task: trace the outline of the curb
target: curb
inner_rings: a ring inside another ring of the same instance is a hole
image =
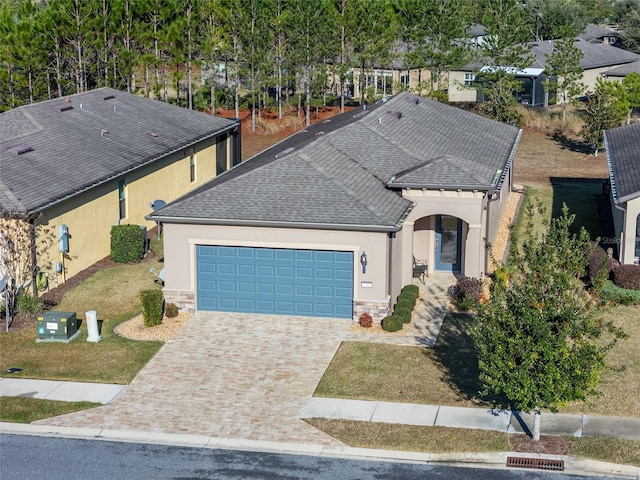
[[[530,457],[559,459],[565,461],[565,474],[589,476],[612,475],[627,479],[640,480],[640,467],[616,464],[568,456],[546,455],[513,452],[469,453],[447,453],[441,454],[370,449],[345,446],[327,446],[316,444],[302,444],[214,437],[203,435],[175,434],[93,428],[82,428],[0,422],[0,433],[55,437],[152,444],[198,448],[238,450],[282,454],[293,454],[323,457],[377,460],[434,465],[496,469],[506,469],[506,460],[508,456]],[[523,471],[527,469],[511,469]]]

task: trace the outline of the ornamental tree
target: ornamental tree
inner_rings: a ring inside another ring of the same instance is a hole
[[[561,216],[544,222],[545,233],[538,235],[531,233],[519,248],[513,248],[507,265],[501,266],[490,288],[490,297],[486,303],[479,305],[477,319],[470,329],[478,352],[480,376],[484,394],[506,398],[511,408],[527,411],[534,410],[533,440],[540,440],[540,410],[545,407],[554,411],[572,401],[579,400],[583,401],[596,393],[601,371],[605,364],[605,353],[625,334],[609,322],[605,322],[599,314],[597,301],[585,288],[583,282],[589,259],[589,236],[583,227],[578,234],[569,232],[575,216],[568,213],[568,208],[564,204]],[[527,207],[527,232],[534,232],[533,221],[536,211],[533,205]],[[545,212],[538,204],[537,213],[541,215]]]

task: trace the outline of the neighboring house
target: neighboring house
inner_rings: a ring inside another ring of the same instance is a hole
[[[584,72],[581,80],[587,90],[594,90],[598,78],[605,77],[613,70],[640,61],[640,55],[618,48],[606,43],[592,43],[578,37],[574,44],[583,52],[583,57],[580,62]],[[547,106],[550,102],[549,94],[544,90],[544,82],[549,81],[546,72],[546,59],[553,51],[554,46],[557,40],[531,42],[531,49],[534,59],[529,67],[515,72],[517,80],[521,81],[523,89],[515,94],[518,101],[523,104],[534,106]],[[462,70],[449,73],[449,100],[453,102],[472,102],[479,98],[479,92],[473,87],[474,73],[483,68],[492,68],[489,65],[479,68],[477,63],[471,63]]]
[[[640,123],[629,125],[605,131],[605,143],[610,177],[612,209],[616,239],[619,244],[619,261],[624,264],[638,263],[640,259]]]
[[[627,75],[634,72],[640,74],[640,60],[615,68],[607,71],[601,74],[606,80],[622,82]]]
[[[619,33],[609,28],[593,24],[588,24],[583,33],[578,37],[591,43],[602,43],[611,45],[615,45],[620,39]]]
[[[518,129],[439,102],[404,93],[385,101],[315,124],[146,217],[163,224],[165,255],[165,299],[184,309],[232,311],[355,318],[367,310],[377,319],[387,314],[402,286],[413,282],[415,260],[428,262],[428,272],[451,272],[474,277],[484,276],[490,262],[488,246],[495,240],[513,181],[512,163],[521,134]]]
[[[54,242],[36,260],[38,268],[53,274],[60,283],[110,254],[110,227],[122,223],[153,227],[144,217],[152,211],[151,203],[159,199],[168,203],[240,162],[240,136],[237,122],[192,111],[165,103],[107,88],[95,90],[24,106],[0,114],[0,207],[9,214],[30,215],[42,247],[47,240]]]

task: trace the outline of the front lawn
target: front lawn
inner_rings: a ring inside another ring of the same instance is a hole
[[[66,293],[54,310],[75,312],[79,318],[84,319],[86,310],[95,310],[101,327],[101,341],[96,343],[87,342],[87,325],[80,325],[82,332],[77,339],[69,343],[36,343],[37,333],[35,324],[20,330],[0,333],[0,348],[2,352],[0,367],[2,371],[10,367],[21,367],[23,371],[10,375],[15,377],[125,384],[129,383],[162,346],[162,342],[137,342],[117,336],[113,331],[116,325],[140,313],[139,290],[161,287],[149,271],[150,267],[162,268],[162,246],[160,241],[152,240],[151,244],[156,257],[138,263],[116,266],[99,271]]]
[[[492,407],[491,399],[481,398],[479,394],[480,386],[478,379],[477,360],[467,326],[472,320],[472,316],[450,312],[446,318],[437,342],[433,349],[421,347],[404,347],[391,345],[355,342],[345,342],[341,345],[313,394],[322,397],[473,407],[478,406]],[[602,415],[640,417],[640,311],[640,306],[618,306],[603,314],[607,318],[612,318],[629,334],[629,338],[618,343],[609,353],[608,360],[611,367],[603,371],[600,389],[603,395],[591,399],[590,404],[576,403],[569,405],[568,412]]]

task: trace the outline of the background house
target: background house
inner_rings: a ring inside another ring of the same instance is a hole
[[[638,263],[640,259],[640,123],[629,125],[605,131],[605,143],[610,176],[612,209],[616,238],[619,243],[619,261],[624,264]]]
[[[594,90],[598,78],[607,77],[610,72],[619,68],[623,68],[640,60],[640,55],[615,47],[608,43],[599,42],[593,43],[578,37],[575,41],[575,46],[582,50],[583,56],[580,62],[583,72],[581,81],[585,86],[586,90]],[[515,94],[520,103],[533,106],[546,106],[554,101],[545,90],[543,85],[548,79],[545,71],[547,62],[546,57],[553,52],[554,45],[559,40],[551,40],[530,43],[531,49],[534,59],[529,67],[515,72],[517,80],[521,81],[523,89]],[[476,62],[468,65],[459,71],[449,73],[449,100],[453,102],[470,102],[477,101],[479,94],[478,90],[473,86],[474,74],[483,68],[490,68],[490,65],[481,65]]]
[[[36,261],[39,268],[52,274],[61,282],[110,254],[110,227],[122,223],[153,227],[154,223],[144,219],[152,210],[151,203],[157,200],[169,202],[240,162],[240,136],[237,122],[204,114],[108,88],[102,88],[88,92],[20,107],[0,114],[0,205],[6,214],[30,215],[42,242],[45,230],[54,237],[52,244]],[[59,262],[59,273],[54,271],[55,262]]]
[[[477,277],[484,275],[489,261],[487,245],[495,239],[512,183],[512,163],[520,136],[519,129],[440,103],[405,93],[357,111],[349,112],[313,126],[234,168],[147,217],[163,224],[165,248],[165,299],[187,309],[254,312],[353,318],[368,310],[378,319],[388,313],[391,299],[398,294],[402,286],[412,282],[414,259],[427,261],[429,272],[450,272]]]

